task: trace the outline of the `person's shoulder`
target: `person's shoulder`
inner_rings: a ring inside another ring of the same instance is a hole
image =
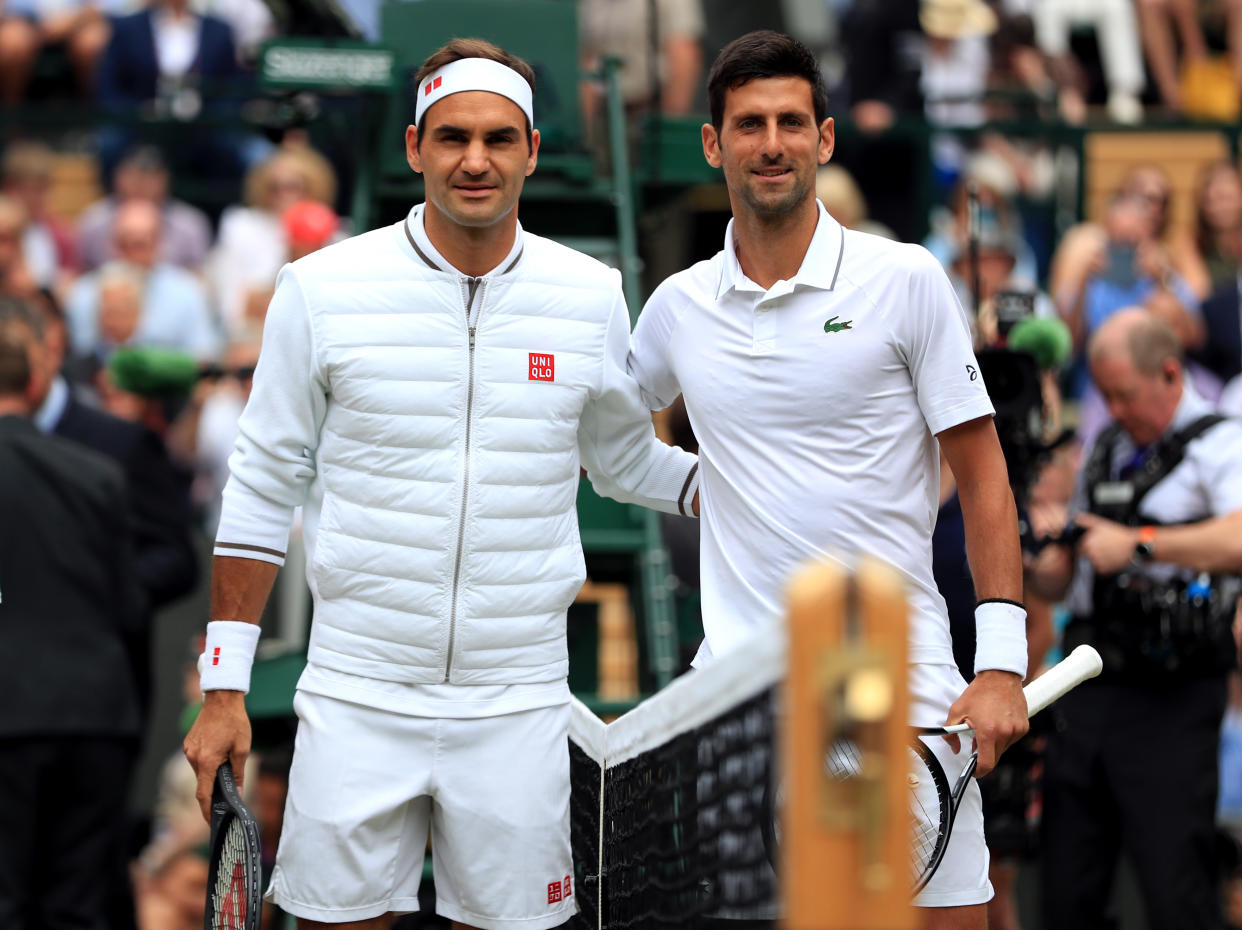
[[[921,270],[931,267],[940,269],[941,265],[932,252],[922,244],[896,240],[875,233],[852,229],[845,229],[843,268],[858,263],[878,263],[909,270]]]
[[[646,308],[679,308],[692,304],[714,303],[720,291],[723,281],[725,259],[723,251],[707,259],[701,260],[690,266],[665,278],[655,289],[646,304]]]
[[[1213,424],[1193,439],[1187,448],[1199,454],[1214,458],[1222,456],[1233,458],[1242,442],[1242,420],[1218,409],[1211,412],[1223,419]],[[1242,460],[1237,463],[1242,468]]]
[[[233,27],[227,19],[212,13],[202,13],[200,16],[204,29],[209,29],[218,33],[226,33],[231,37],[234,31]]]
[[[125,502],[126,477],[121,465],[113,457],[81,441],[53,433],[38,435],[33,442],[37,443],[45,469],[58,485],[66,487],[77,487],[99,494],[104,497],[115,496],[119,504]]]
[[[71,397],[56,427],[53,435],[70,442],[89,447],[102,454],[123,458],[132,450],[142,445],[148,430],[140,424],[121,418],[83,402],[75,397]]]
[[[113,28],[122,30],[131,29],[153,19],[153,12],[151,8],[144,8],[131,12],[117,14],[112,20]]]
[[[945,275],[943,267],[931,251],[921,244],[896,241],[879,235],[846,229],[840,276],[860,287],[878,284],[889,285],[912,279]]]
[[[304,280],[355,280],[374,279],[380,270],[389,267],[402,256],[396,245],[393,226],[385,226],[331,243],[291,263],[287,267],[295,271],[298,277]],[[410,263],[413,267],[411,274],[415,274],[420,266]]]
[[[528,278],[546,279],[570,286],[614,288],[618,282],[618,272],[612,267],[590,255],[550,238],[523,232],[523,257],[519,268],[522,275]]]
[[[1226,415],[1223,420],[1211,426],[1186,446],[1185,457],[1193,462],[1205,485],[1213,485],[1219,480],[1235,487],[1242,474],[1242,420]],[[1224,490],[1212,486],[1211,490]]]

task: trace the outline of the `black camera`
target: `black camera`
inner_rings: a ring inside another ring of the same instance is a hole
[[[998,335],[1003,338],[1007,337],[1013,326],[1021,320],[1034,315],[1035,301],[1035,293],[1027,291],[1004,290],[997,292],[994,298],[994,304]]]
[[[1028,353],[1001,349],[984,349],[977,353],[981,374],[996,412],[994,422],[1008,469],[1011,486],[1019,502],[1024,501],[1038,469],[1048,451],[1043,441],[1043,402],[1039,370],[1033,356]]]

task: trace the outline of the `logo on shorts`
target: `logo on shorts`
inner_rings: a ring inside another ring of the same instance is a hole
[[[528,380],[537,381],[555,381],[555,365],[554,354],[529,353],[529,369]]]
[[[825,322],[824,327],[824,331],[828,333],[834,333],[851,329],[851,325],[852,321],[846,321],[842,323],[837,323],[839,316],[834,316]]]
[[[567,874],[562,881],[554,881],[547,884],[548,904],[560,902],[569,898],[572,894],[572,890],[571,877]]]

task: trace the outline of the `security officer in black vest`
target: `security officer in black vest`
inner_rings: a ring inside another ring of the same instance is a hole
[[[1124,850],[1137,873],[1151,930],[1217,930],[1224,927],[1216,881],[1214,830],[1219,732],[1226,699],[1226,674],[1237,662],[1231,630],[1242,572],[1242,423],[1220,418],[1184,379],[1179,347],[1172,331],[1148,311],[1137,309],[1118,312],[1101,326],[1088,347],[1092,374],[1114,420],[1088,452],[1072,511],[1074,547],[1048,546],[1027,575],[1046,597],[1067,599],[1073,618],[1065,633],[1066,652],[1082,641],[1093,644],[1105,659],[1105,672],[1059,701],[1045,760],[1042,852],[1044,925],[1062,930],[1115,927],[1109,909],[1118,856]]]

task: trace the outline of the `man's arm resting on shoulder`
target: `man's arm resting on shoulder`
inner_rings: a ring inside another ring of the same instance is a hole
[[[1029,729],[1022,686],[1026,661],[1025,612],[1017,608],[1022,594],[1022,568],[1015,503],[1009,486],[1007,469],[991,417],[980,417],[945,430],[938,435],[946,459],[956,479],[964,522],[967,554],[978,600],[995,602],[1001,611],[1010,610],[1014,617],[1000,619],[1015,624],[1014,630],[1001,630],[1003,648],[1014,653],[1005,658],[1011,669],[988,667],[985,656],[992,650],[987,641],[989,632],[980,627],[975,679],[950,709],[948,723],[968,721],[974,729],[979,758],[978,773],[983,776],[993,768],[999,755]]]
[[[698,488],[698,463],[695,455],[665,444],[656,437],[650,414],[638,382],[627,368],[630,338],[628,316],[619,288],[607,332],[599,392],[585,404],[579,426],[579,447],[582,464],[597,492],[608,497],[675,514],[690,515],[697,512],[694,503]]]
[[[231,761],[239,787],[244,779],[244,765],[250,749],[251,729],[245,707],[245,692],[238,690],[212,690],[204,692],[202,708],[184,741],[184,753],[198,775],[196,795],[205,819],[210,819],[209,811],[216,771],[225,760]],[[216,555],[213,560],[211,617],[244,622],[257,625],[279,569],[278,565],[270,562]]]

